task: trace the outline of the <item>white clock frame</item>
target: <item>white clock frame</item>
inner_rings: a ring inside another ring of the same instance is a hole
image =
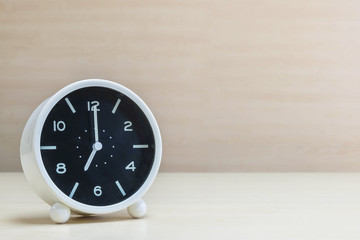
[[[150,110],[143,100],[133,92],[127,88],[117,83],[111,81],[100,79],[88,79],[73,83],[63,88],[39,105],[32,114],[27,122],[22,135],[20,149],[20,153],[23,170],[28,181],[32,186],[37,194],[46,202],[52,206],[50,213],[51,218],[56,222],[66,222],[70,216],[70,212],[69,208],[74,212],[82,214],[103,214],[115,212],[127,208],[130,215],[134,217],[142,217],[146,211],[146,205],[141,199],[153,182],[156,176],[160,166],[162,151],[162,142],[159,128],[155,118]],[[128,97],[138,105],[145,115],[148,120],[153,131],[155,142],[155,151],[154,162],[149,174],[143,185],[133,195],[121,202],[112,205],[104,206],[95,206],[84,204],[74,200],[62,192],[53,182],[47,172],[43,163],[40,148],[40,139],[43,126],[48,115],[58,101],[68,94],[74,91],[86,87],[105,87],[120,92]]]

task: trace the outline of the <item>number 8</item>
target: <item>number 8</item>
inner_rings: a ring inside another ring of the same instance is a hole
[[[57,166],[56,171],[58,174],[62,174],[66,173],[66,165],[63,163],[58,163]]]

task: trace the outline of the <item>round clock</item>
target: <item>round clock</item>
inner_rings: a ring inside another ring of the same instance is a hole
[[[127,208],[130,215],[136,218],[143,217],[146,211],[146,205],[141,198],[150,187],[159,169],[162,151],[162,145],[160,132],[156,120],[148,107],[135,93],[121,85],[110,81],[98,79],[90,79],[73,83],[62,89],[41,104],[30,117],[25,127],[22,135],[20,151],[22,166],[27,179],[41,198],[52,206],[50,210],[50,216],[54,222],[61,223],[66,222],[70,217],[71,211],[78,214],[102,214],[114,212]]]

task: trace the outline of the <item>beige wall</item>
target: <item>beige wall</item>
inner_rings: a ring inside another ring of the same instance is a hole
[[[164,149],[162,170],[171,171],[354,171],[360,170],[360,1],[326,0],[310,1],[290,0],[212,1],[208,0],[170,1],[117,1],[47,1],[29,0],[25,1],[0,1],[0,171],[17,171],[21,169],[18,150],[21,133],[27,119],[37,105],[59,89],[71,82],[87,78],[103,78],[119,82],[137,92],[148,104],[157,118],[163,134]]]

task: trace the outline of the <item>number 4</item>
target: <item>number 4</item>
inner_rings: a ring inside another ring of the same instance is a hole
[[[134,164],[134,161],[132,161],[124,168],[127,170],[132,170],[134,172],[136,168]]]

